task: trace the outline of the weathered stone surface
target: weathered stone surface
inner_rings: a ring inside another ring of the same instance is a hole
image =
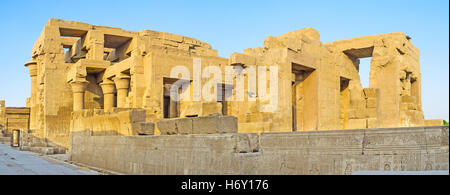
[[[348,124],[348,128],[351,129],[362,129],[367,128],[367,119],[349,119]]]
[[[237,133],[237,123],[237,118],[232,116],[208,116],[206,117],[192,118],[193,120],[193,133],[196,134],[206,134],[225,133]]]
[[[372,88],[366,88],[363,90],[366,98],[377,98],[377,90]]]
[[[440,126],[444,125],[444,120],[440,119],[436,119],[434,120],[425,120],[425,126]]]
[[[177,175],[219,174],[228,175],[312,175],[316,174],[327,175],[338,175],[351,174],[356,171],[406,171],[449,170],[448,127],[424,127],[336,131],[326,131],[287,133],[264,133],[259,136],[255,134],[180,135],[168,136],[124,137],[109,137],[87,136],[82,133],[71,135],[71,145],[70,160],[76,162],[124,174]],[[123,166],[123,164],[133,164],[133,166]],[[169,169],[163,169],[159,167],[172,167]]]
[[[155,127],[154,123],[148,122],[139,122],[137,123],[132,123],[132,132],[135,132],[135,134],[140,135],[154,135],[155,133]]]
[[[178,134],[178,131],[176,119],[174,120],[162,120],[157,122],[157,124],[159,131],[160,131],[161,135],[174,135]]]
[[[410,103],[415,104],[416,102],[416,97],[412,96],[402,96],[402,102],[405,103]]]
[[[146,121],[147,114],[145,113],[148,111],[141,109],[124,109],[116,110],[113,112],[105,112],[99,109],[100,110],[86,110],[73,113],[70,127],[72,132],[84,131],[88,130],[92,131],[96,135],[121,135],[125,136],[148,135],[155,135],[155,130],[154,123]]]
[[[13,130],[18,130],[29,129],[30,111],[30,109],[25,107],[5,107],[5,101],[0,101],[0,136],[2,135],[7,136],[11,136]]]
[[[213,116],[200,117],[190,118],[174,119],[164,120],[158,121],[157,126],[162,135],[188,134],[212,134],[233,133],[237,133],[237,129],[238,125],[236,117],[228,116],[215,115]]]
[[[265,39],[263,47],[245,49],[243,53],[233,53],[228,59],[219,57],[217,52],[209,44],[196,39],[164,32],[145,30],[138,32],[71,21],[51,19],[45,26],[40,37],[34,44],[30,61],[25,64],[29,71],[31,80],[31,97],[26,101],[30,111],[22,114],[30,117],[11,120],[9,124],[24,124],[27,119],[35,137],[67,149],[70,132],[90,130],[95,135],[153,135],[232,133],[236,132],[255,133],[329,130],[338,129],[406,127],[425,126],[422,107],[419,51],[403,32],[361,37],[327,43],[321,43],[319,31],[309,28],[286,33],[277,37],[271,36]],[[207,83],[217,87],[221,85],[233,89],[230,94],[211,94],[215,97],[224,96],[226,101],[204,99],[192,100],[196,91]],[[372,57],[371,65],[370,88],[364,89],[361,84],[359,73],[360,58]],[[203,72],[207,67],[219,69],[222,79],[213,84],[203,75],[199,78],[194,78],[194,71]],[[169,97],[171,86],[182,81],[187,87],[179,91],[182,101],[175,101]],[[188,78],[180,78],[171,74],[175,67],[183,67],[189,71]],[[174,121],[157,122],[169,118],[182,118],[186,117],[207,117]],[[0,112],[0,125],[5,126],[4,103]],[[260,79],[265,74],[266,86],[259,85],[253,75]],[[272,99],[264,99],[264,88],[267,93],[277,92]],[[243,87],[243,99],[237,99],[239,86]],[[212,114],[233,116],[237,118],[224,116],[208,118]],[[240,71],[232,73],[226,72],[229,68]],[[271,75],[271,69],[276,69],[278,75]],[[278,81],[276,86],[269,85],[273,81]],[[150,122],[157,124],[158,128],[153,128]]]
[[[45,155],[51,155],[55,154],[55,151],[53,147],[31,147],[25,146],[20,149],[26,151],[31,151],[31,152],[40,154]]]
[[[194,134],[194,129],[193,122],[192,118],[184,118],[180,119],[177,119],[176,122],[178,128],[178,132],[177,133],[182,135],[193,134]]]
[[[194,56],[200,58],[208,64],[227,65],[228,59],[218,57],[218,52],[208,44],[199,40],[169,33],[147,30],[136,32],[109,27],[92,25],[79,22],[50,19],[33,48],[30,62],[25,65],[30,70],[31,84],[31,96],[27,104],[30,108],[30,128],[36,130],[34,136],[44,140],[48,140],[60,146],[67,147],[69,132],[90,129],[97,135],[103,134],[116,135],[152,134],[151,125],[143,125],[142,122],[155,122],[164,116],[163,92],[157,83],[165,84],[164,80],[171,77],[171,69],[176,66],[192,66]],[[105,110],[105,114],[81,115],[75,113],[72,117],[72,112],[83,112],[83,110]],[[129,113],[121,113],[121,109],[131,109],[139,109],[146,108],[146,114],[139,111],[133,111]],[[203,103],[194,113],[204,110],[211,113],[217,113],[217,109],[203,109]],[[154,134],[159,134],[159,130],[155,130]],[[181,103],[185,105],[191,103]]]
[[[377,108],[378,104],[377,101],[378,100],[374,98],[371,98],[367,99],[367,108]]]
[[[371,129],[374,128],[379,128],[378,119],[374,118],[371,118],[367,119],[367,128]]]
[[[231,65],[238,65],[245,66],[256,65],[256,58],[248,55],[238,53],[234,53],[230,56],[229,63]]]

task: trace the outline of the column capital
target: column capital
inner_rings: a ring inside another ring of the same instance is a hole
[[[71,84],[73,93],[84,93],[87,87],[87,85],[90,83],[87,81],[73,81],[69,83]]]
[[[31,77],[37,76],[37,62],[33,60],[30,61],[26,63],[25,62],[25,67],[28,67],[30,76]]]
[[[114,78],[114,82],[116,86],[117,89],[127,89],[129,88],[130,80],[131,77],[123,74],[122,74],[120,75],[119,75]]]
[[[37,62],[34,60],[30,60],[29,62],[25,63],[25,67],[27,67],[31,65],[37,65]]]
[[[104,94],[114,94],[115,92],[115,83],[113,81],[109,80],[105,80],[100,84],[100,88],[101,87]]]

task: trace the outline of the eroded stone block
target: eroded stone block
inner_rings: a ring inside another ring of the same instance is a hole
[[[234,137],[236,140],[235,154],[236,153],[250,153],[259,152],[260,148],[259,140],[259,136],[256,134],[239,134],[234,136]]]
[[[184,135],[185,134],[192,134],[193,132],[193,120],[190,118],[181,118],[183,119],[179,119],[175,120],[178,128],[178,132],[176,133]]]
[[[414,96],[402,96],[402,102],[405,103],[416,103],[416,97]]]
[[[188,134],[199,134],[232,133],[237,133],[238,126],[237,123],[237,118],[232,116],[225,116],[215,115],[213,116],[199,117],[193,118],[171,119],[158,121],[157,124],[158,128],[162,135]]]
[[[370,88],[367,88],[363,89],[366,99],[367,98],[377,98],[377,89]]]
[[[367,128],[367,119],[349,119],[348,122],[348,128],[351,129],[363,129]]]
[[[133,123],[131,124],[132,128],[132,131],[134,135],[154,135],[155,130],[155,126],[154,123],[148,122],[141,122],[139,123]]]
[[[368,98],[367,101],[367,108],[377,108],[377,99],[375,98]]]
[[[378,128],[378,120],[375,118],[371,118],[367,119],[367,128]]]
[[[174,135],[178,133],[178,130],[176,125],[176,121],[174,120],[162,120],[157,122],[158,129],[161,133],[161,135]]]
[[[237,118],[232,116],[207,116],[205,117],[193,118],[193,134],[205,134],[224,133],[237,133]]]
[[[256,58],[253,57],[248,55],[236,53],[234,53],[230,56],[229,63],[231,65],[239,65],[246,66],[255,65],[256,63]]]
[[[432,120],[425,120],[424,123],[425,121],[425,126],[443,126],[444,124],[444,120],[442,119],[434,119]]]

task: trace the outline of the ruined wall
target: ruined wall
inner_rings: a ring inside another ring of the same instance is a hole
[[[72,116],[70,127],[71,132],[75,133],[85,131],[87,130],[92,132],[92,135],[97,136],[109,136],[107,135],[116,136],[127,136],[150,135],[154,135],[154,124],[150,122],[147,122],[146,115],[146,110],[142,109],[122,109],[115,112],[105,112],[101,109],[90,110],[86,110],[74,112]],[[68,143],[63,146],[68,147],[69,143]]]
[[[54,24],[58,21],[50,20],[43,30],[41,35],[34,45],[31,56],[31,61],[24,65],[28,67],[31,79],[31,95],[30,99],[31,113],[31,123],[30,121],[31,136],[42,139],[45,142],[49,141],[52,144],[59,146],[67,142],[69,131],[70,119],[72,111],[72,93],[71,86],[66,82],[66,73],[71,64],[65,63],[64,42],[61,35],[59,26]]]
[[[188,135],[162,136],[121,137],[86,136],[84,131],[71,136],[70,161],[125,174],[162,174],[166,175],[219,174],[245,175],[254,174],[332,174],[340,175],[347,174],[357,171],[408,171],[449,170],[449,146],[448,127],[439,127],[354,130],[344,131],[329,131],[286,133],[266,133],[259,136],[254,134]]]
[[[325,45],[332,53],[333,58],[332,63],[336,66],[337,76],[340,77],[341,87],[341,95],[339,98],[341,105],[339,111],[340,112],[341,128],[346,129],[375,128],[380,127],[378,124],[378,109],[379,105],[378,99],[380,94],[375,88],[363,88],[359,72],[360,60],[356,57],[354,55],[365,57],[372,55],[370,48],[360,49],[364,52],[353,54],[346,53],[347,50],[336,47],[333,42],[325,44]]]
[[[193,85],[192,81],[194,78],[193,58],[196,56],[181,55],[170,55],[158,53],[152,53],[143,58],[147,60],[145,75],[147,85],[145,89],[144,108],[150,109],[156,118],[163,119],[163,109],[164,87],[165,84],[171,84],[179,78],[173,78],[170,76],[172,68],[176,66],[185,66],[190,73],[189,77],[191,81],[189,85],[190,95],[191,102],[181,102],[182,106],[180,109],[180,117],[184,117],[187,115],[192,115],[205,116],[209,114],[217,113],[217,111],[222,109],[217,107],[208,108],[208,104],[218,104],[214,101],[210,102],[203,100],[196,102],[193,101]],[[224,67],[228,62],[225,58],[201,56],[197,56],[201,59],[201,67],[200,72],[203,72],[204,69],[209,66],[215,66],[219,67],[222,73],[221,77],[224,78],[225,72]],[[200,82],[202,86],[209,80],[200,78]],[[168,81],[164,79],[171,79]]]
[[[161,32],[146,30],[139,32],[128,31],[117,28],[92,25],[79,22],[50,19],[44,28],[41,35],[34,45],[30,61],[24,65],[29,69],[31,80],[31,96],[27,104],[31,107],[31,120],[30,127],[32,136],[42,139],[58,146],[67,146],[68,138],[71,128],[72,112],[87,109],[105,109],[106,112],[110,112],[112,108],[144,108],[148,110],[147,117],[155,121],[163,119],[164,79],[170,77],[171,67],[183,65],[189,67],[192,75],[192,64],[194,56],[203,59],[202,65],[225,65],[228,60],[217,56],[217,51],[212,49],[209,44],[192,38]],[[216,106],[210,107],[201,105],[190,112],[203,113],[207,115],[222,109]],[[182,106],[186,107],[190,104],[186,103]]]
[[[420,52],[412,43],[411,38],[402,33],[389,33],[387,34],[361,37],[327,43],[326,46],[340,55],[342,59],[349,58],[352,62],[341,60],[341,62],[347,64],[342,67],[349,67],[353,64],[359,70],[359,58],[363,58],[372,57],[370,69],[370,90],[379,90],[377,121],[378,127],[397,127],[420,126],[424,126],[424,119],[421,101],[421,77],[419,60]],[[370,109],[363,109],[364,105],[360,97],[355,98],[352,94],[352,108],[356,112],[364,112],[355,114],[355,122],[361,122],[365,119],[373,118],[374,111]]]
[[[263,66],[270,67],[274,66],[278,68],[278,107],[275,112],[269,113],[259,110],[260,106],[268,104],[268,102],[253,101],[246,97],[245,102],[232,102],[232,114],[239,118],[240,126],[240,132],[280,132],[335,129],[339,126],[339,104],[335,104],[339,101],[340,94],[339,92],[340,84],[335,65],[332,63],[333,57],[330,51],[321,43],[319,33],[312,28],[308,28],[292,32],[287,33],[278,37],[268,37],[264,42],[264,48],[246,49],[243,54],[237,53],[230,55],[230,65],[235,66],[243,66],[246,79],[245,94],[250,93],[254,93],[256,97],[261,97],[258,91],[259,85],[252,89],[249,86],[253,81],[248,82],[249,73],[245,71],[253,66],[257,70]],[[268,81],[274,79],[266,77]],[[270,91],[268,85],[266,91]]]
[[[30,123],[31,135],[60,146],[67,147],[70,131],[83,131],[87,129],[100,129],[104,131],[126,129],[122,128],[106,129],[118,126],[115,121],[117,109],[146,109],[145,122],[156,122],[170,118],[200,117],[215,114],[236,116],[239,122],[239,133],[252,133],[305,131],[366,128],[424,126],[421,99],[421,86],[419,60],[419,52],[404,33],[393,33],[362,37],[323,44],[316,29],[308,28],[265,39],[263,48],[246,49],[243,53],[233,53],[229,59],[223,58],[209,44],[190,37],[148,30],[138,32],[77,22],[50,19],[34,45],[30,62],[26,63],[31,76],[31,97],[26,100],[31,109]],[[197,82],[203,86],[211,80],[211,75],[203,74],[206,69],[214,66],[221,71],[221,80],[213,83],[233,88],[232,94],[225,94],[227,101],[208,100],[192,101]],[[369,89],[362,89],[359,73],[359,58],[372,57]],[[170,87],[180,79],[189,84],[182,96],[190,94],[191,100],[183,100],[178,103],[168,98]],[[271,80],[278,80],[278,97],[275,111],[261,108],[271,105],[271,100],[264,100],[260,89],[272,92]],[[86,115],[73,113],[97,113],[98,109],[104,111],[101,115],[107,118],[97,128],[91,114]],[[173,68],[178,66],[189,72],[188,78],[171,75]],[[243,101],[237,98],[237,83],[243,81]],[[265,74],[266,86],[258,86],[257,81]],[[194,73],[197,69],[204,76],[195,82]],[[227,69],[244,69],[229,76]],[[273,67],[278,68],[278,75],[270,75]],[[155,135],[161,134],[156,127]],[[201,68],[194,67],[197,61]],[[252,74],[257,74],[254,81]],[[77,127],[72,124],[83,124]]]
[[[278,132],[340,129],[371,128],[378,128],[378,98],[376,89],[362,89],[359,73],[359,59],[351,57],[333,43],[323,44],[317,31],[311,28],[294,31],[277,37],[268,37],[264,42],[264,48],[246,49],[243,54],[237,53],[230,55],[230,66],[244,66],[244,73],[248,78],[250,67],[269,66],[276,66],[279,70],[279,92],[278,109],[273,113],[265,113],[258,110],[260,105],[264,105],[265,103],[247,99],[243,102],[232,102],[232,114],[239,118],[240,132]],[[246,79],[245,94],[252,93]],[[256,96],[261,95],[256,92]],[[370,48],[367,52],[371,53]]]
[[[2,120],[2,124],[1,122],[0,124],[3,127],[4,135],[9,136],[11,136],[13,130],[19,130],[28,129],[29,127],[29,122],[30,110],[29,108],[21,107],[5,107],[1,105],[0,106],[0,120]]]

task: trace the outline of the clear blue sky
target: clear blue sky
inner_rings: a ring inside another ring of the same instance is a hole
[[[443,0],[341,0],[293,1],[273,0],[219,0],[209,1],[205,0],[191,1],[178,0],[152,1],[79,0],[75,1],[48,0],[44,1],[2,0],[0,4],[0,41],[1,45],[0,50],[0,99],[6,99],[8,106],[24,106],[26,97],[30,94],[30,81],[27,69],[22,65],[29,60],[33,44],[50,18],[80,21],[92,24],[118,27],[128,30],[138,30],[148,29],[173,33],[196,38],[209,43],[218,50],[220,56],[227,57],[234,52],[241,52],[246,48],[261,47],[266,36],[277,35],[307,27],[313,27],[321,33],[321,39],[323,43],[360,36],[396,32],[404,32],[413,38],[413,43],[421,50],[421,60],[423,104],[426,119],[434,118],[449,119],[449,0]],[[367,83],[368,73],[368,61],[364,60],[361,72],[363,83]]]

